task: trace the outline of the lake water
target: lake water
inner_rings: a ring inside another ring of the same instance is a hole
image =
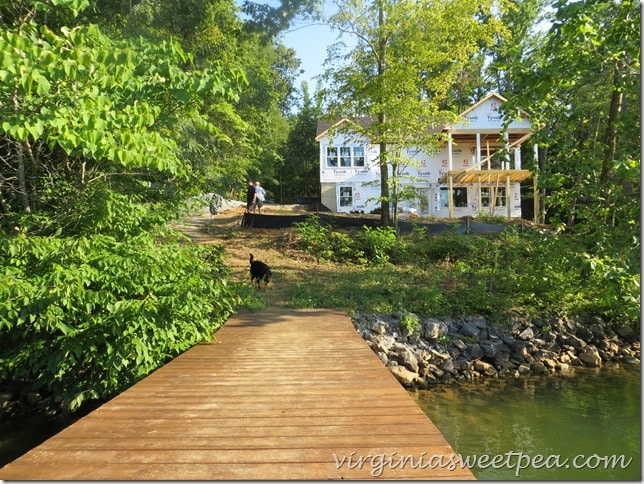
[[[641,480],[641,388],[639,367],[611,367],[596,371],[578,370],[569,377],[546,377],[515,380],[498,380],[436,387],[432,390],[412,392],[412,395],[459,455],[471,462],[468,466],[479,480]]]

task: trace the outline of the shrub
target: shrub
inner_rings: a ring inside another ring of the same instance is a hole
[[[123,241],[104,235],[68,237],[16,236],[0,236],[0,260],[4,269],[3,283],[0,287],[0,380],[30,382],[32,391],[48,392],[72,411],[88,400],[108,398],[123,390],[194,344],[211,339],[214,333],[234,310],[237,300],[228,284],[220,247],[183,244],[180,237],[166,230],[163,245],[152,234],[144,232]]]
[[[375,264],[381,264],[389,262],[391,252],[397,244],[397,240],[395,231],[393,227],[378,227],[372,228],[364,226],[358,239],[358,243],[364,253],[365,260]]]
[[[304,222],[297,222],[293,224],[299,236],[299,244],[301,248],[313,255],[319,260],[320,258],[330,260],[333,254],[329,241],[330,228],[321,225],[319,216],[315,214],[310,214]]]

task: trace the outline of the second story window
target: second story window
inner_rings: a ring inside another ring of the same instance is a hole
[[[340,147],[340,162],[341,166],[345,167],[349,167],[352,166],[351,161],[351,147]]]
[[[332,167],[337,167],[338,165],[338,152],[336,147],[327,147],[327,166]]]
[[[354,166],[363,167],[365,166],[365,151],[364,147],[355,147],[353,148],[354,160]]]
[[[362,146],[346,146],[334,147],[330,146],[326,148],[326,167],[364,167],[366,164],[366,149]]]

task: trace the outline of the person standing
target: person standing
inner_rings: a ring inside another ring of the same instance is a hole
[[[260,182],[256,180],[255,185],[255,189],[256,197],[255,206],[260,214],[265,201],[266,193],[263,187],[260,186]]]
[[[251,179],[247,179],[247,192],[246,196],[247,208],[246,212],[249,213],[254,212],[255,205],[256,201],[256,192],[255,187]]]

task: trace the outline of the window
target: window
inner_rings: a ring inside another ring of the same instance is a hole
[[[351,165],[351,147],[340,147],[340,165],[344,167],[350,167]]]
[[[353,207],[353,188],[349,186],[340,186],[340,207]]]
[[[332,167],[337,167],[338,165],[338,155],[337,148],[335,147],[327,147],[327,166]]]
[[[503,168],[503,162],[509,161],[505,158],[506,154],[504,146],[491,146],[482,149],[481,154],[482,158],[490,157],[489,161],[489,165],[491,170],[499,170]],[[484,170],[488,169],[488,161],[485,161],[481,167]]]
[[[326,163],[328,167],[365,167],[365,147],[359,146],[342,146],[340,147],[327,147],[326,158]]]
[[[454,187],[452,194],[454,207],[468,207],[467,192],[467,187]],[[449,207],[448,194],[448,188],[441,187],[440,198],[442,207]]]
[[[497,189],[489,187],[482,187],[481,190],[481,201],[483,207],[488,207],[492,204],[492,198],[496,207],[506,207],[506,187],[500,187]]]
[[[354,166],[363,167],[365,166],[365,152],[364,147],[355,147],[353,148],[354,156]]]

